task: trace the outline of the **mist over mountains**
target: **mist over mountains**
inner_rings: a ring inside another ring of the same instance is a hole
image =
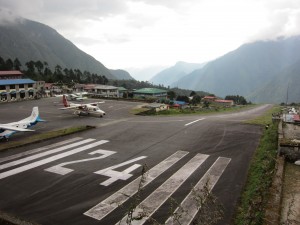
[[[178,62],[173,66],[163,70],[148,80],[155,84],[192,90],[209,92],[221,97],[228,95],[243,95],[248,101],[259,102],[277,103],[286,102],[300,102],[300,93],[299,89],[300,79],[300,36],[285,38],[279,38],[275,40],[259,41],[242,45],[237,49],[226,54],[212,61],[204,63],[198,63]],[[48,26],[40,23],[24,19],[19,19],[14,22],[0,23],[0,56],[4,59],[13,59],[18,58],[25,69],[25,63],[31,60],[46,62],[52,70],[57,64],[63,68],[74,69],[78,69],[101,75],[105,75],[108,79],[133,79],[127,71],[123,70],[112,70],[107,68],[99,61],[77,48],[73,43],[66,39],[56,31]]]
[[[197,69],[201,68],[206,64],[204,63],[190,63],[179,61],[173,66],[163,70],[150,79],[150,83],[151,82],[158,85],[159,84],[166,86],[174,87],[178,86],[177,81],[184,77],[188,74]]]
[[[0,23],[0,56],[4,59],[13,59],[18,58],[24,69],[25,67],[25,63],[31,60],[36,61],[47,62],[50,68],[53,70],[57,64],[63,68],[74,69],[78,69],[105,76],[109,79],[134,79],[126,71],[118,70],[110,70],[101,63],[91,56],[82,51],[73,44],[73,43],[66,39],[55,30],[50,27],[43,24],[22,18],[20,18],[13,22]]]
[[[177,80],[178,87],[198,91],[205,91],[216,94],[217,96],[224,97],[227,95],[240,95],[245,96],[248,100],[256,102],[264,102],[275,103],[286,102],[288,83],[289,89],[288,102],[300,102],[300,95],[297,86],[300,82],[300,35],[288,38],[280,38],[276,40],[268,41],[259,41],[252,43],[242,45],[237,49],[207,63],[203,67],[183,76]],[[164,81],[169,80],[169,83],[164,83],[164,85],[172,85],[179,74],[173,73],[171,78],[164,77]],[[153,78],[173,69],[173,67],[161,72]]]

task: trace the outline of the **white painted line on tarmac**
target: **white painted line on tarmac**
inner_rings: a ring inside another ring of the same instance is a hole
[[[185,124],[185,126],[188,126],[192,124],[205,119],[206,118],[202,118],[197,120],[196,120],[189,123]]]
[[[186,224],[191,224],[199,209],[199,205],[197,205],[195,192],[200,195],[208,194],[201,192],[207,184],[209,194],[213,188],[218,181],[221,176],[229,163],[232,159],[221,157],[220,156],[205,174],[194,187],[192,191],[187,195],[178,208],[174,211],[173,215],[181,215],[177,217],[175,221],[173,217],[169,217],[165,224],[165,225]],[[205,196],[199,197],[204,200]]]
[[[74,137],[76,138],[68,139],[69,140],[59,142],[49,145],[35,149],[26,151],[21,153],[12,155],[2,158],[0,158],[0,163],[7,161],[8,161],[22,157],[28,155],[32,154],[45,150],[55,147],[56,147],[76,141],[82,139],[81,137]]]
[[[71,144],[65,146],[44,152],[40,153],[17,160],[1,165],[0,166],[0,170],[21,164],[36,159],[52,154],[63,151],[64,150],[79,146],[80,145],[85,144],[89,142],[96,140],[94,139],[87,139],[85,140]]]
[[[48,163],[65,157],[75,154],[80,152],[97,146],[109,142],[106,140],[102,140],[97,142],[96,142],[68,151],[45,159],[31,163],[5,172],[1,173],[0,174],[0,179],[2,179],[13,175],[18,174],[23,172],[37,167]]]
[[[134,209],[132,216],[140,219],[131,221],[131,225],[137,225],[144,224],[151,215],[178,189],[190,176],[209,156],[202,154],[198,154],[194,157],[182,167],[166,181],[159,187],[153,192],[143,201]],[[122,220],[115,224],[124,225],[128,224],[127,222],[128,218],[126,215]]]
[[[166,159],[155,166],[148,171],[143,175],[145,176],[140,176],[124,187],[115,193],[84,213],[84,215],[91,217],[97,220],[100,220],[110,213],[125,202],[131,197],[138,192],[139,188],[143,188],[151,182],[177,162],[181,159],[188,154],[188,152],[182,151],[178,151],[173,154]]]

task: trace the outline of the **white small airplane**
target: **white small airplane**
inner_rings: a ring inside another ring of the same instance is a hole
[[[80,93],[70,94],[68,96],[70,100],[82,101],[83,100],[88,98],[82,95],[87,94],[86,92],[82,93],[81,91]]]
[[[64,110],[69,109],[74,110],[74,114],[80,116],[94,116],[99,117],[97,116],[103,117],[104,114],[105,116],[105,112],[98,107],[98,104],[103,103],[105,102],[98,102],[83,104],[78,104],[70,102],[69,103],[65,95],[63,95],[63,104],[65,107],[59,109]]]
[[[4,124],[0,124],[0,140],[3,139],[7,141],[11,135],[17,132],[22,132],[33,131],[35,130],[27,129],[28,128],[34,125],[39,122],[45,122],[39,116],[39,112],[38,107],[33,107],[33,108],[32,112],[30,116],[24,119],[17,122],[15,122]]]

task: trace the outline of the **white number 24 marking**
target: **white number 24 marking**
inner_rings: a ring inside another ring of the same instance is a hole
[[[142,159],[146,158],[148,156],[142,156],[124,162],[95,172],[94,173],[110,177],[110,178],[105,181],[101,183],[101,185],[106,186],[107,186],[118,180],[125,180],[129,179],[132,175],[130,173],[141,166],[140,164],[135,164],[124,170],[120,172],[115,170],[114,169],[127,165]],[[68,168],[64,167],[64,166],[72,164],[90,161],[101,159],[105,158],[111,155],[116,153],[115,151],[111,151],[99,149],[88,154],[92,155],[97,154],[101,154],[101,156],[85,159],[66,162],[62,163],[46,169],[44,170],[46,171],[62,175],[65,175],[75,170]]]

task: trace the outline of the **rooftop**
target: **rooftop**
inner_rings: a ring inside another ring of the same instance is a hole
[[[0,80],[0,85],[7,85],[22,84],[32,84],[36,83],[36,82],[30,79],[3,79],[5,80]]]
[[[22,77],[23,73],[22,72],[15,70],[13,71],[0,71],[0,76],[15,75],[21,75]]]
[[[133,92],[135,93],[150,94],[154,94],[167,93],[167,91],[165,90],[154,88],[141,88],[143,89],[139,89]]]

